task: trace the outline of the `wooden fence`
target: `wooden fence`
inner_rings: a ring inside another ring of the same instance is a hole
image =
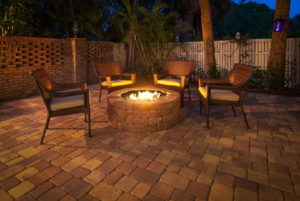
[[[271,39],[250,39],[242,43],[238,43],[229,40],[215,41],[215,54],[217,66],[220,69],[225,69],[229,71],[233,66],[234,63],[240,63],[252,65],[257,67],[263,70],[267,70],[267,67],[271,43]],[[287,40],[286,57],[286,79],[292,80],[291,85],[300,85],[300,38],[290,38]],[[204,51],[203,42],[187,42],[182,44],[174,50],[172,56],[171,54],[171,59],[181,59],[193,61],[196,61],[197,65],[197,68],[204,68]]]

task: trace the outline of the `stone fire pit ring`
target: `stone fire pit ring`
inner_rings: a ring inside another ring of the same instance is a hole
[[[153,132],[162,130],[170,128],[177,124],[179,119],[180,105],[180,94],[177,92],[169,89],[154,87],[133,87],[119,90],[112,92],[108,95],[107,101],[108,105],[107,107],[108,121],[111,126],[120,130],[126,130],[136,132]],[[161,97],[157,100],[149,101],[143,101],[127,100],[121,97],[121,94],[135,90],[158,90],[169,93],[165,96]]]

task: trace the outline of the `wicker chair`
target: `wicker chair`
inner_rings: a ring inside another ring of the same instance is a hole
[[[46,107],[48,113],[47,117],[46,124],[43,131],[41,141],[40,143],[43,144],[44,137],[50,121],[50,117],[73,114],[78,113],[85,113],[85,119],[88,123],[88,134],[91,138],[91,128],[90,121],[91,123],[90,110],[89,91],[86,87],[86,83],[61,84],[55,82],[50,79],[45,70],[40,68],[31,72],[31,74],[34,78],[37,84],[42,97]]]
[[[132,73],[132,74],[123,73],[123,71],[120,62],[96,62],[92,65],[94,65],[94,69],[95,73],[99,79],[100,88],[99,101],[100,102],[101,101],[101,97],[102,89],[107,89],[109,93],[115,90],[131,86],[135,84],[136,78],[136,74]],[[128,77],[131,79],[119,79],[123,77]],[[113,78],[118,77],[118,80]]]
[[[249,128],[249,126],[243,106],[244,91],[246,84],[250,77],[254,69],[254,67],[248,65],[240,64],[235,64],[228,77],[224,79],[219,80],[211,79],[199,79],[200,104],[200,113],[202,113],[201,108],[201,104],[203,104],[206,111],[206,118],[207,128],[209,128],[209,106],[231,106],[235,117],[236,115],[234,107],[241,107],[241,111],[242,111],[247,128]]]
[[[155,85],[159,85],[173,89],[174,89],[180,92],[181,96],[181,106],[183,106],[184,102],[184,89],[188,87],[189,99],[190,100],[191,100],[190,89],[190,77],[191,73],[195,70],[195,62],[189,61],[167,61],[166,64],[165,69],[163,74],[153,74],[154,79],[154,83]]]

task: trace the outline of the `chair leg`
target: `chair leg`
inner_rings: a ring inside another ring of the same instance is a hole
[[[50,114],[48,114],[45,126],[43,131],[42,136],[40,143],[41,144],[43,144],[44,136],[45,138],[46,129],[48,129],[50,118]]]
[[[250,128],[247,120],[246,115],[244,111],[243,105],[241,105],[241,109],[243,114],[246,125],[248,129]]]
[[[204,105],[206,112],[206,118],[207,128],[209,128],[209,109],[207,104],[204,104]]]
[[[184,106],[184,91],[183,89],[180,93],[181,99],[181,108],[185,107]]]
[[[232,108],[235,118],[237,116],[236,113],[234,106],[232,106]]]
[[[90,138],[91,136],[91,119],[90,110],[90,106],[88,109],[88,134]]]
[[[188,83],[188,91],[189,97],[189,101],[191,101],[191,98],[190,87]]]
[[[102,86],[100,82],[100,87],[99,98],[98,102],[102,101],[101,100],[102,88]]]
[[[202,115],[202,105],[201,98],[199,99],[200,111],[200,115]]]

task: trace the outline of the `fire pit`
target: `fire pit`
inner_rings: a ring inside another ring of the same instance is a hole
[[[137,132],[152,132],[170,128],[174,126],[178,121],[179,117],[180,105],[180,94],[174,91],[167,89],[163,89],[147,87],[148,88],[129,88],[116,91],[109,94],[108,99],[108,122],[114,127],[121,130],[125,130]]]

